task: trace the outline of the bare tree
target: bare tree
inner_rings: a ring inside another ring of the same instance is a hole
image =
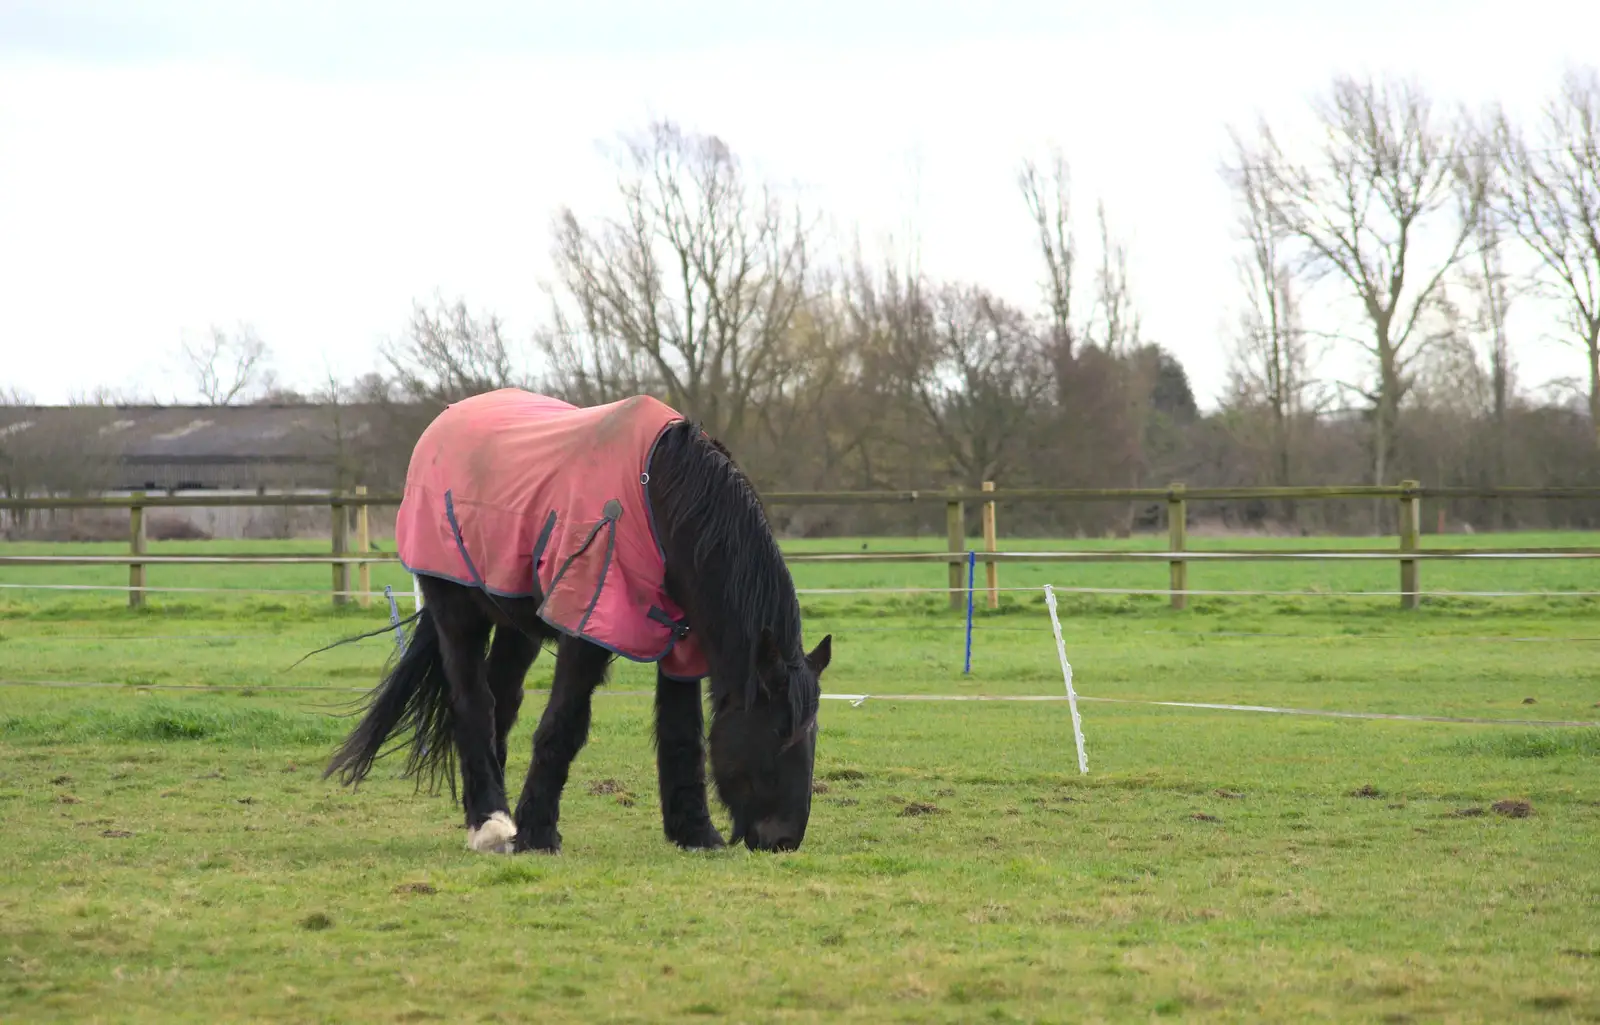
[[[1103,202],[1096,206],[1100,251],[1087,312],[1075,308],[1078,298],[1076,275],[1081,254],[1072,226],[1069,167],[1060,153],[1054,151],[1045,167],[1025,160],[1017,180],[1035,232],[1043,270],[1044,308],[1038,341],[1054,386],[1053,403],[1039,402],[1029,416],[1031,461],[1045,481],[1137,483],[1144,475],[1152,430],[1159,428],[1162,418],[1152,416],[1154,391],[1172,376],[1160,353],[1142,344],[1140,319],[1131,292],[1127,247],[1113,237]],[[1086,519],[1075,512],[1068,517],[1076,529],[1103,528],[1109,519],[1102,513]],[[1128,529],[1134,511],[1130,507],[1118,513],[1121,531]],[[1170,442],[1171,431],[1161,426],[1164,445]]]
[[[850,440],[856,461],[857,479],[873,488],[899,488],[920,486],[918,476],[932,463],[949,465],[942,440],[931,444],[916,385],[929,358],[929,306],[925,281],[916,273],[888,260],[880,271],[870,268],[857,252],[853,265],[839,279],[840,332],[846,355],[844,367],[854,395],[839,404],[845,414],[843,422],[857,426]]]
[[[370,429],[362,410],[358,407],[357,383],[341,381],[332,368],[325,365],[322,383],[311,393],[319,414],[315,434],[325,447],[325,453],[330,462],[331,478],[327,484],[337,490],[346,492],[359,483],[368,483],[363,472],[367,467],[369,453],[362,451]],[[354,508],[348,512],[353,516]]]
[[[271,383],[270,351],[251,325],[241,324],[231,336],[216,326],[211,327],[204,338],[198,341],[185,340],[181,346],[181,354],[190,371],[194,388],[205,403],[220,406],[247,399],[257,389]]]
[[[1273,223],[1260,170],[1250,165],[1242,152],[1239,167],[1225,172],[1236,193],[1239,231],[1248,251],[1236,261],[1247,304],[1240,318],[1239,332],[1229,359],[1230,405],[1237,409],[1263,409],[1267,417],[1268,479],[1275,485],[1286,486],[1294,483],[1298,434],[1307,416],[1313,416],[1322,405],[1312,367],[1316,357],[1302,323],[1298,283],[1285,249],[1282,231]],[[1294,519],[1293,506],[1285,508],[1286,519]]]
[[[850,461],[860,465],[872,437],[884,433],[885,407],[872,399],[882,388],[877,362],[862,346],[871,342],[851,332],[850,287],[846,273],[817,274],[806,301],[795,313],[784,335],[784,358],[777,361],[753,408],[744,439],[759,459],[744,459],[745,467],[761,485],[800,479],[809,487],[825,490],[845,472]],[[802,436],[808,443],[795,444]]]
[[[1437,414],[1445,411],[1462,423],[1481,423],[1493,408],[1495,401],[1492,348],[1481,354],[1477,345],[1481,311],[1464,309],[1449,295],[1442,294],[1435,328],[1428,333],[1428,344],[1419,351],[1412,387],[1412,396],[1415,404]]]
[[[1091,311],[1081,324],[1074,317],[1075,274],[1079,252],[1071,225],[1070,180],[1068,165],[1058,151],[1053,153],[1046,171],[1030,160],[1023,162],[1017,181],[1037,235],[1039,253],[1044,264],[1045,335],[1059,374],[1065,376],[1083,344],[1096,344],[1114,356],[1125,359],[1141,348],[1141,322],[1131,292],[1127,246],[1112,235],[1104,202],[1096,203],[1096,215],[1100,246],[1100,262],[1095,271]]]
[[[1073,278],[1077,252],[1070,221],[1070,178],[1068,165],[1060,152],[1054,152],[1047,170],[1043,172],[1031,161],[1025,161],[1019,174],[1019,185],[1038,236],[1039,251],[1045,265],[1044,291],[1048,315],[1049,343],[1059,376],[1075,357],[1076,330],[1073,318]]]
[[[1502,156],[1501,177],[1493,198],[1505,221],[1542,265],[1545,290],[1565,304],[1569,328],[1586,353],[1589,382],[1588,401],[1591,423],[1600,446],[1600,76],[1592,69],[1567,71],[1559,95],[1547,104],[1531,144],[1502,114],[1497,120],[1495,135]]]
[[[1096,288],[1093,317],[1086,334],[1107,352],[1120,358],[1131,357],[1142,345],[1141,331],[1142,323],[1132,296],[1126,244],[1112,236],[1105,208],[1103,202],[1097,204],[1097,217],[1101,246],[1101,261],[1095,277]]]
[[[1149,468],[1153,399],[1162,365],[1158,351],[1147,344],[1142,334],[1142,322],[1131,290],[1127,245],[1113,236],[1103,201],[1096,210],[1100,244],[1100,264],[1096,272],[1093,311],[1083,333],[1088,343],[1109,357],[1111,416],[1103,418],[1097,429],[1105,435],[1122,434],[1126,456],[1113,472],[1119,486],[1139,487]],[[1137,510],[1131,503],[1124,510],[1123,532],[1131,530]]]
[[[808,283],[807,226],[799,214],[784,207],[768,188],[751,186],[729,147],[717,137],[688,133],[665,121],[628,140],[621,164],[622,215],[585,224],[570,208],[560,211],[554,229],[558,287],[553,289],[554,323],[539,339],[560,389],[599,401],[637,390],[654,390],[716,434],[733,440],[746,430],[754,403],[792,355],[789,327],[805,301]]]
[[[1486,371],[1489,395],[1487,405],[1497,437],[1502,441],[1514,382],[1514,364],[1507,327],[1511,305],[1522,289],[1504,265],[1505,244],[1503,220],[1486,204],[1474,227],[1474,256],[1465,274],[1465,285],[1473,300],[1474,309],[1468,328],[1478,341],[1479,358]]]
[[[489,312],[473,318],[462,299],[449,304],[436,295],[436,306],[432,311],[416,301],[406,333],[400,340],[387,342],[381,353],[393,372],[400,391],[413,400],[439,406],[478,393],[516,385],[520,382],[499,317]]]
[[[946,285],[929,296],[918,283],[909,290],[910,306],[895,340],[903,374],[929,426],[942,443],[953,472],[968,485],[998,478],[1014,461],[1026,433],[1023,428],[1039,411],[1039,404],[1051,388],[1043,350],[1025,315],[980,288]]]
[[[1365,394],[1373,409],[1373,472],[1375,481],[1384,482],[1392,465],[1400,407],[1412,380],[1414,362],[1426,336],[1425,316],[1434,309],[1443,281],[1465,255],[1483,197],[1483,186],[1464,157],[1472,136],[1460,123],[1437,114],[1422,89],[1409,82],[1376,82],[1339,76],[1328,95],[1313,105],[1319,127],[1326,140],[1315,164],[1292,160],[1264,120],[1250,144],[1233,135],[1242,163],[1257,169],[1264,204],[1274,229],[1295,240],[1299,269],[1336,278],[1359,304],[1367,321],[1367,340],[1361,344],[1371,360],[1372,384]]]

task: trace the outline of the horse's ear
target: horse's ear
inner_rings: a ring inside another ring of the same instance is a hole
[[[812,651],[806,655],[806,660],[813,673],[819,676],[829,664],[831,660],[831,634],[827,634]]]

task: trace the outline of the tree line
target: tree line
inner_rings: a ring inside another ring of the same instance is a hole
[[[378,410],[383,428],[339,443],[370,484],[398,484],[413,437],[442,404],[485,389],[522,385],[588,405],[648,391],[705,423],[765,489],[911,489],[996,480],[1004,486],[1286,485],[1400,481],[1477,485],[1600,483],[1600,85],[1594,68],[1568,70],[1536,119],[1522,125],[1500,110],[1448,110],[1411,79],[1339,77],[1310,105],[1318,146],[1297,153],[1268,120],[1229,127],[1230,157],[1220,169],[1234,197],[1240,317],[1227,350],[1228,386],[1215,412],[1200,413],[1181,362],[1144,330],[1125,245],[1103,203],[1095,205],[1091,238],[1079,237],[1067,157],[1019,164],[1016,209],[1032,223],[1040,292],[1032,308],[1014,305],[979,282],[935,279],[900,260],[830,255],[812,214],[752,177],[724,140],[660,121],[628,139],[620,154],[614,210],[589,218],[563,206],[552,221],[553,276],[542,285],[547,312],[526,356],[493,311],[473,311],[464,300],[420,302],[370,374],[299,397],[271,383],[267,348],[251,331],[218,332],[186,354],[210,402],[314,400]],[[1560,318],[1551,329],[1585,359],[1570,389],[1535,391],[1520,381],[1511,310],[1537,297]],[[1215,510],[1239,522],[1309,530],[1384,529],[1386,510],[1368,504],[1256,505]],[[1571,504],[1459,505],[1449,515],[1476,528],[1593,524],[1600,510]],[[1008,513],[1015,529],[1100,532],[1136,529],[1147,509],[1092,507]],[[884,528],[905,511],[839,510],[797,512],[792,528],[803,532]],[[1330,375],[1333,359],[1358,370],[1349,381]]]

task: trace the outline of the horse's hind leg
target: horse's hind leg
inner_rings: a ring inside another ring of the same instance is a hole
[[[557,826],[561,793],[567,781],[570,765],[586,742],[590,724],[592,691],[604,681],[612,654],[595,644],[565,635],[559,641],[553,681],[548,702],[534,735],[532,760],[516,814],[518,829],[515,848],[520,851],[530,850],[554,853],[560,851],[561,839]]]
[[[700,683],[676,681],[660,673],[658,668],[655,706],[656,722],[655,732],[660,799],[665,834],[668,840],[686,849],[719,848],[725,844],[711,821],[707,800],[703,717]]]
[[[503,792],[504,788],[504,773],[507,757],[507,738],[517,719],[523,698],[525,676],[539,653],[539,641],[517,628],[501,625],[496,628],[487,663],[487,682],[494,701],[495,739],[496,762]]]
[[[516,829],[510,818],[495,745],[495,700],[487,681],[485,650],[489,639],[490,621],[476,609],[463,603],[448,609],[435,608],[433,614],[439,618],[443,665],[450,684],[451,721],[461,772],[468,847],[474,851],[508,853]]]

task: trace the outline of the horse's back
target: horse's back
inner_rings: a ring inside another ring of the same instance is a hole
[[[657,438],[682,416],[665,404],[643,395],[593,407],[577,407],[558,399],[511,388],[474,396],[450,406],[427,427],[414,449],[395,532],[401,561],[411,572],[443,577],[508,596],[542,595],[541,615],[554,625],[637,659],[658,659],[671,645],[670,629],[650,616],[652,606],[677,612],[662,592],[664,571],[646,494],[649,461]]]

